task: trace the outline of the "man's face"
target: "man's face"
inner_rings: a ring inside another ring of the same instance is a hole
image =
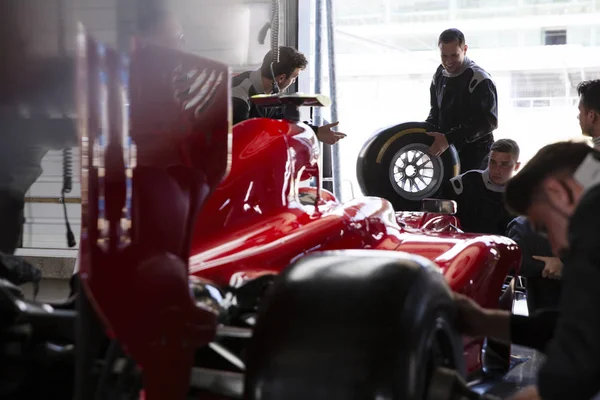
[[[581,98],[580,99],[578,107],[579,112],[578,117],[579,122],[583,135],[588,136],[593,136],[594,132],[594,126],[597,121],[598,117],[597,113],[595,111],[586,109]]]
[[[442,64],[446,71],[450,73],[455,73],[459,71],[464,61],[465,57],[468,48],[467,44],[459,45],[458,41],[454,41],[449,43],[440,43],[439,46]]]
[[[278,86],[281,91],[285,90],[294,83],[296,82],[298,76],[301,71],[301,69],[300,68],[296,68],[292,74],[288,76],[284,74],[279,75],[276,79],[277,79]]]
[[[497,185],[505,185],[511,179],[513,175],[520,167],[520,163],[513,155],[509,153],[492,151],[489,158],[488,167],[490,174],[490,180]]]
[[[568,228],[569,220],[576,208],[584,188],[571,178],[565,178],[559,179],[552,177],[546,179],[541,188],[542,192],[532,204],[528,210],[527,215],[535,230],[547,237],[550,243],[555,256],[560,256],[562,251],[568,249]]]

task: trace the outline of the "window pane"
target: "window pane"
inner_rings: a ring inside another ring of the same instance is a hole
[[[555,141],[582,137],[577,121],[577,85],[583,80],[600,78],[600,0],[402,0],[335,0],[336,24],[338,110],[341,130],[349,136],[340,142],[341,168],[344,180],[353,182],[357,192],[355,172],[358,152],[365,141],[377,128],[408,121],[423,121],[429,113],[429,88],[432,76],[439,64],[438,36],[445,29],[455,26],[464,32],[469,46],[468,55],[491,74],[497,86],[499,106],[499,127],[494,134],[495,138],[511,138],[516,140],[522,149],[522,161],[526,162],[541,146]],[[344,183],[345,197],[350,195],[349,185]]]

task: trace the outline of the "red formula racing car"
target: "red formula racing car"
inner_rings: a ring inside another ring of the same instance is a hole
[[[319,144],[313,131],[299,120],[298,107],[327,105],[323,96],[277,95],[254,98],[260,105],[283,107],[286,120],[251,119],[231,128],[229,69],[224,65],[178,51],[150,46],[137,48],[129,59],[81,34],[79,41],[78,97],[82,153],[82,192],[83,206],[80,278],[82,283],[76,313],[59,317],[77,321],[75,391],[78,398],[109,398],[116,393],[155,399],[183,399],[187,396],[202,399],[359,399],[369,398],[414,399],[434,398],[431,386],[444,370],[473,375],[483,369],[508,367],[509,346],[491,342],[484,358],[484,339],[460,337],[457,333],[451,290],[466,294],[485,307],[512,307],[510,289],[501,300],[506,273],[519,267],[520,251],[515,243],[503,237],[462,233],[454,213],[455,203],[426,199],[421,212],[396,212],[387,199],[366,196],[343,204],[320,186]],[[50,321],[59,309],[20,300],[13,320],[36,325],[32,310]],[[38,334],[37,339],[66,347],[69,339]],[[7,304],[18,301],[4,289]],[[301,184],[315,177],[316,188]]]

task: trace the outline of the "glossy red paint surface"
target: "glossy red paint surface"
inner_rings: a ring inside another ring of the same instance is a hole
[[[452,289],[467,294],[485,307],[497,307],[504,279],[510,269],[519,267],[520,251],[514,242],[502,237],[458,233],[456,227],[461,226],[454,216],[422,213],[395,213],[390,203],[384,199],[369,197],[361,198],[342,204],[330,194],[313,188],[300,187],[300,180],[319,175],[316,164],[318,153],[313,133],[306,125],[255,118],[233,127],[232,166],[230,173],[207,202],[197,220],[190,259],[190,273],[212,281],[221,286],[235,286],[257,275],[278,273],[298,257],[316,251],[346,249],[374,249],[406,252],[423,256],[438,264]],[[480,368],[480,354],[482,341],[465,338],[465,356],[469,373]]]
[[[230,135],[228,69],[222,65],[175,51],[155,48],[140,49],[133,54],[130,69],[114,51],[100,49],[90,38],[80,54],[79,78],[81,117],[83,225],[81,247],[81,278],[85,288],[110,331],[144,368],[146,399],[184,399],[195,349],[213,339],[216,320],[213,310],[197,308],[188,288],[188,273],[213,281],[220,286],[236,285],[264,274],[276,274],[297,258],[314,251],[344,249],[374,249],[405,252],[422,255],[437,263],[450,286],[488,307],[496,306],[507,270],[518,267],[520,252],[512,241],[499,237],[456,233],[457,220],[453,216],[413,213],[395,213],[389,201],[369,197],[341,203],[325,191],[302,187],[301,181],[318,176],[319,143],[308,125],[256,118],[236,125]],[[465,355],[470,373],[479,367],[480,341],[465,338]],[[130,85],[124,76],[129,69]]]
[[[228,170],[230,137],[228,68],[221,64],[176,51],[152,47],[138,49],[132,55],[131,64],[112,49],[106,49],[82,34],[79,39],[78,70],[78,98],[82,155],[82,223],[80,276],[85,290],[110,333],[139,364],[143,371],[145,398],[151,400],[184,399],[189,389],[189,379],[196,349],[209,343],[215,336],[217,311],[197,304],[190,293],[188,267],[191,231],[199,209]]]

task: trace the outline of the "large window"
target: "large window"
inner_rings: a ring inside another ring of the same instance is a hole
[[[513,138],[522,148],[522,161],[527,161],[541,146],[555,141],[582,137],[577,120],[577,84],[583,80],[600,78],[600,0],[563,0],[559,1],[527,0],[433,0],[411,1],[373,0],[368,2],[355,0],[335,0],[336,12],[337,82],[340,129],[349,135],[340,144],[344,198],[351,197],[350,181],[358,191],[355,174],[358,151],[369,136],[379,128],[407,121],[423,121],[429,113],[429,88],[434,71],[439,65],[439,51],[435,43],[441,31],[452,26],[463,30],[470,46],[468,55],[489,72],[496,83],[499,99],[499,125],[494,138]]]

